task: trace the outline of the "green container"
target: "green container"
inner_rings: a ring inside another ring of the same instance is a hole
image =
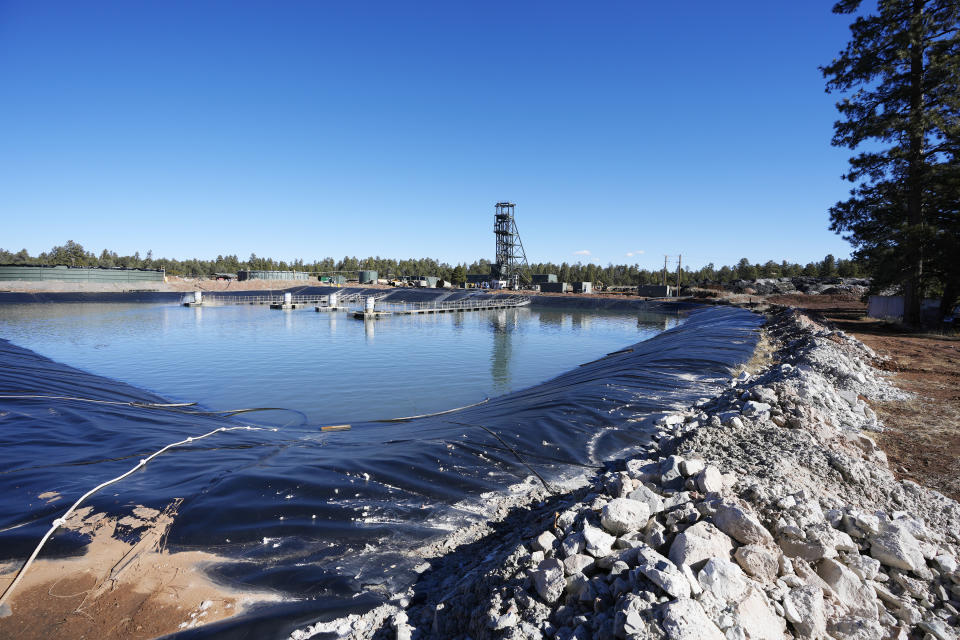
[[[160,270],[110,268],[54,266],[55,267],[41,266],[6,265],[0,267],[0,281],[45,281],[120,283],[155,282],[165,282],[165,272]]]
[[[375,284],[378,278],[378,272],[373,270],[361,270],[358,274],[358,279],[360,284]]]

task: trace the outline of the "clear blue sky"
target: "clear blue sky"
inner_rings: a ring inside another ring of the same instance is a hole
[[[664,254],[684,254],[684,265],[732,264],[739,259],[806,261],[849,254],[849,245],[827,229],[829,207],[850,188],[841,178],[849,152],[830,147],[835,97],[825,94],[818,65],[828,63],[848,40],[848,18],[831,15],[832,0],[655,3],[651,2],[173,2],[0,0],[0,248],[38,252],[72,239],[97,252],[104,248],[178,258],[255,253],[280,259],[356,256],[434,257],[451,262],[493,257],[493,204],[505,198],[517,203],[517,220],[530,261],[662,264]]]

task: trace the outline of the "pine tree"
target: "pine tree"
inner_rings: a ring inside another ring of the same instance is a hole
[[[833,145],[856,150],[863,144],[868,148],[852,158],[845,178],[854,184],[850,198],[831,207],[831,227],[854,245],[856,258],[865,260],[878,286],[901,283],[905,298],[905,323],[919,325],[921,299],[926,289],[939,284],[933,264],[945,259],[937,237],[949,228],[942,219],[956,217],[956,198],[943,198],[936,188],[944,183],[943,174],[955,174],[960,126],[960,4],[955,0],[878,0],[876,14],[859,15],[851,24],[851,40],[836,59],[822,69],[828,91],[849,94],[836,105],[841,117],[835,124]],[[862,0],[840,0],[832,10],[838,14],[854,14]]]

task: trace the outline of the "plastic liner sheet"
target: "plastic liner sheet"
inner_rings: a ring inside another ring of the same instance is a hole
[[[343,431],[322,431],[321,426],[295,423],[274,431],[232,431],[199,441],[156,458],[146,468],[89,500],[96,510],[124,516],[137,504],[161,509],[175,498],[184,499],[167,541],[171,549],[206,549],[231,559],[213,570],[216,577],[228,583],[280,590],[294,601],[263,606],[237,618],[179,634],[183,637],[285,638],[294,628],[368,608],[415,581],[418,559],[409,551],[483,518],[483,500],[531,476],[529,467],[517,460],[516,451],[550,483],[581,474],[648,442],[653,420],[664,413],[715,393],[728,384],[732,368],[751,357],[761,317],[735,307],[693,310],[680,326],[579,367],[539,385],[451,413],[394,422],[360,422]],[[137,460],[171,442],[227,425],[252,424],[242,416],[230,419],[182,413],[193,409],[168,409],[62,400],[0,399],[0,560],[23,560],[63,508],[88,489],[131,468]],[[0,394],[58,395],[115,402],[164,403],[164,399],[131,386],[73,369],[0,340]],[[80,553],[87,540],[59,531],[44,550],[43,557]],[[36,497],[47,491],[58,491],[65,499],[52,505]]]

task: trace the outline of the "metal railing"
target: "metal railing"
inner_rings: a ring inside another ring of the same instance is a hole
[[[248,296],[221,296],[208,294],[204,294],[202,298],[204,306],[227,305],[281,304],[285,302],[283,294]],[[321,301],[326,302],[327,295],[292,295],[290,302],[294,304],[319,304]]]
[[[442,301],[414,302],[393,302],[389,300],[377,305],[376,310],[386,312],[416,312],[439,311],[480,310],[499,308],[510,308],[524,306],[530,304],[530,298],[525,296],[514,296],[509,298],[494,300],[480,300],[471,298],[455,301],[446,302]]]
[[[531,299],[526,296],[514,296],[498,299],[465,298],[457,301],[435,301],[413,302],[382,300],[393,291],[371,295],[362,292],[338,295],[336,302],[338,307],[365,309],[368,298],[374,298],[377,311],[390,312],[415,312],[477,310],[520,307],[530,304]],[[243,305],[258,305],[281,304],[287,302],[282,294],[243,296],[228,296],[209,294],[204,294],[202,300],[204,306]],[[315,294],[311,295],[291,295],[289,301],[292,305],[328,305],[329,299],[327,294]]]

